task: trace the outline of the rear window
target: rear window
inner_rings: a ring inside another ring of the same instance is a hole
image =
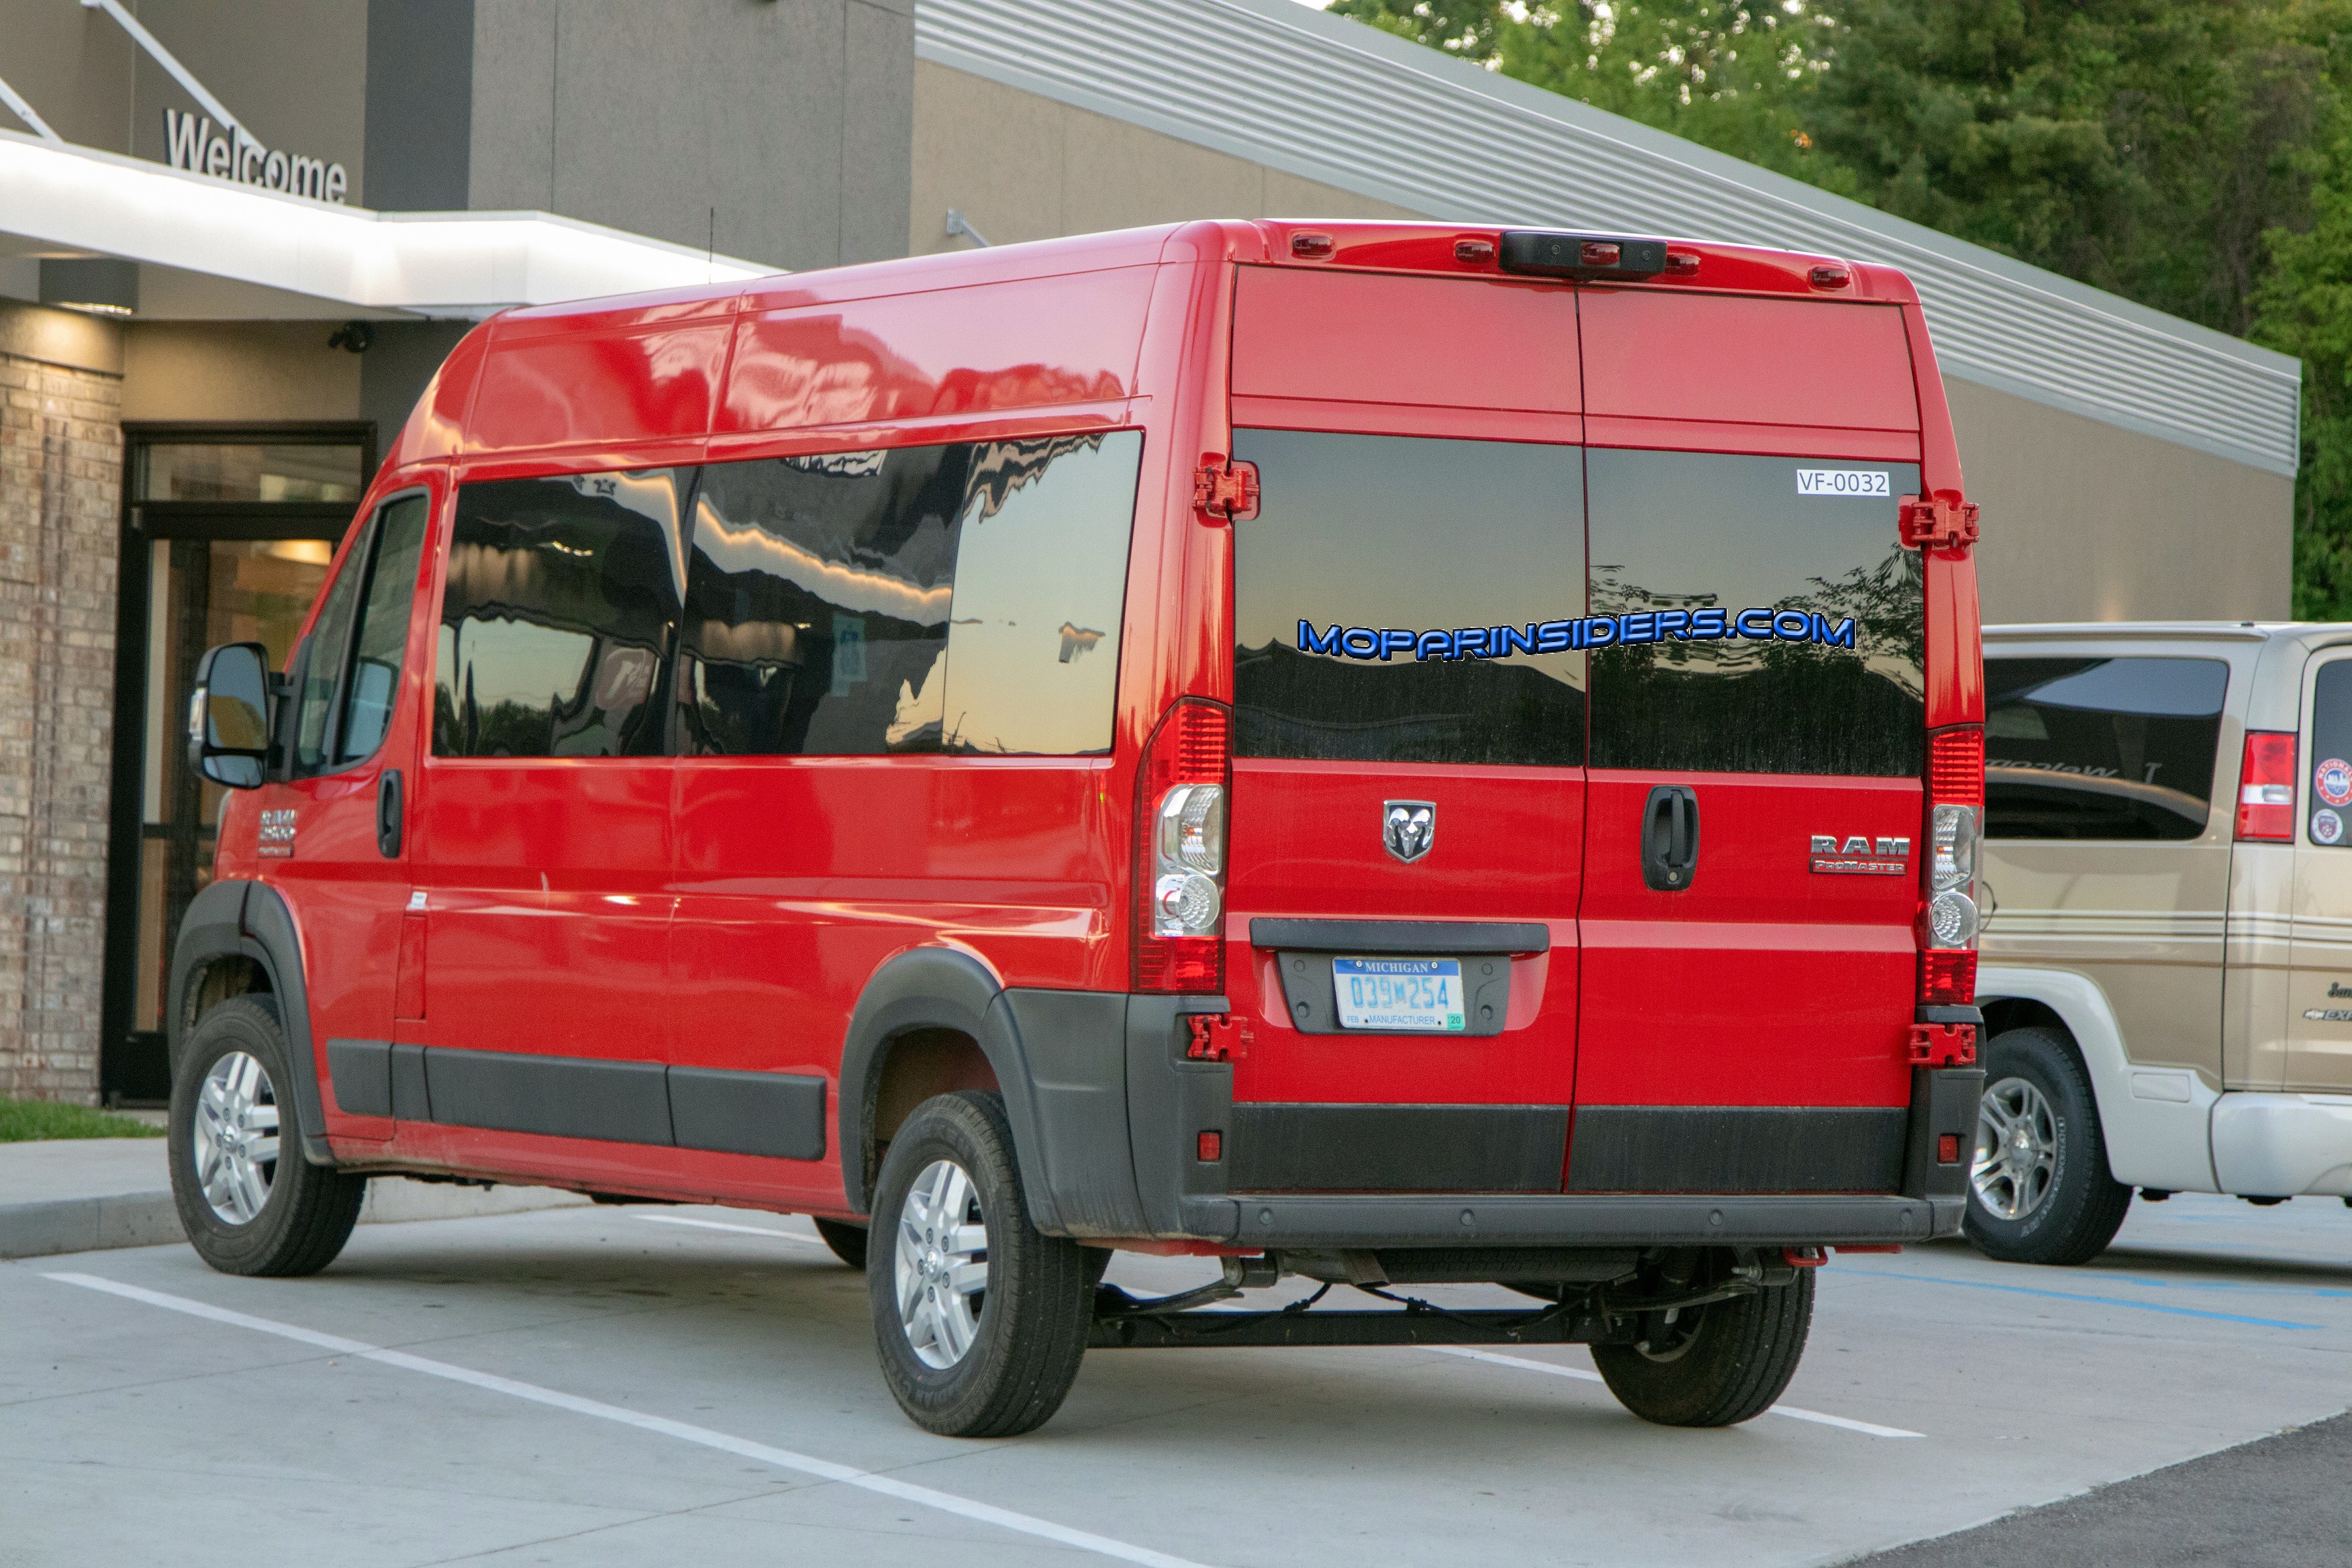
[[[2200,837],[2207,825],[2228,673],[2226,661],[2183,658],[1986,658],[1987,837],[2017,839],[2183,840]]]
[[[2312,726],[2312,781],[2305,830],[2308,842],[2322,847],[2345,847],[2352,837],[2345,833],[2346,818],[2352,816],[2352,658],[2338,658],[2322,664],[2315,674]]]
[[[1583,613],[1582,452],[1548,445],[1246,429],[1234,432],[1235,457],[1257,465],[1263,490],[1260,515],[1234,526],[1236,754],[1249,758],[1574,766],[1584,757],[1583,655],[1571,649],[1572,625]]]
[[[1924,745],[1924,595],[1919,553],[1899,545],[1897,503],[1919,487],[1916,465],[1598,448],[1588,453],[1592,605],[1591,763],[1595,768],[1842,775],[1917,776]]]

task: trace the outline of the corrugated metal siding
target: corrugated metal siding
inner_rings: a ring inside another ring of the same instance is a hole
[[[1779,247],[1900,266],[1917,284],[1946,373],[2285,475],[2296,468],[2300,374],[2296,361],[2154,311],[1605,113],[1284,0],[917,0],[917,42],[921,58],[1443,219],[1640,232]]]

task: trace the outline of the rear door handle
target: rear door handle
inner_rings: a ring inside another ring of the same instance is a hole
[[[386,858],[397,858],[402,852],[404,818],[402,776],[398,770],[387,769],[379,774],[376,806],[376,829],[380,853]]]
[[[1644,882],[1652,890],[1678,891],[1687,889],[1695,879],[1699,844],[1698,805],[1694,789],[1679,785],[1657,785],[1650,792],[1642,818],[1641,856]]]

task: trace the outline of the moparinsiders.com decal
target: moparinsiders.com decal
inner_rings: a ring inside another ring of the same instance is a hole
[[[1411,653],[1416,661],[1507,657],[1515,653],[1544,654],[1663,642],[1670,637],[1684,641],[1742,639],[1801,643],[1855,649],[1857,623],[1850,616],[1832,624],[1820,612],[1750,607],[1735,613],[1720,608],[1643,612],[1515,626],[1416,631],[1333,625],[1318,634],[1310,620],[1298,621],[1297,650],[1363,660],[1391,661],[1397,654]]]

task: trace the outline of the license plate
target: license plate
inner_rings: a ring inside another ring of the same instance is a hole
[[[1339,1023],[1342,1028],[1401,1032],[1462,1032],[1465,1027],[1459,960],[1373,958],[1334,958],[1333,974]]]

